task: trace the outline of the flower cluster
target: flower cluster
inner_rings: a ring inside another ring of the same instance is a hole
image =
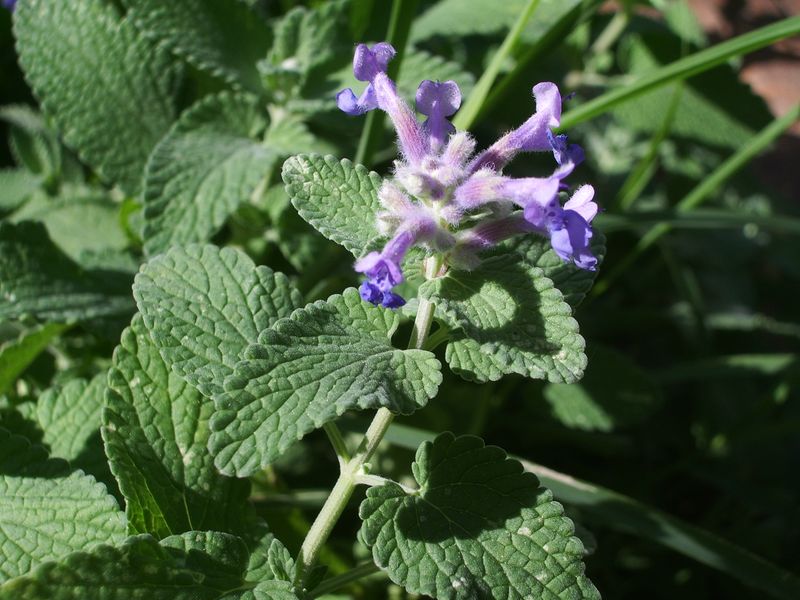
[[[449,119],[460,107],[461,94],[456,82],[422,81],[416,93],[416,110],[427,118],[420,124],[414,112],[398,94],[395,85],[385,71],[396,50],[388,43],[379,43],[370,48],[362,43],[355,48],[354,77],[368,84],[359,97],[349,88],[338,93],[337,106],[348,115],[359,115],[376,108],[387,112],[397,133],[400,158],[396,161],[394,177],[385,181],[378,194],[383,207],[377,226],[390,239],[381,252],[371,252],[356,262],[355,270],[367,276],[359,289],[363,300],[392,309],[405,303],[392,289],[403,281],[402,260],[414,245],[445,256],[448,264],[461,268],[474,268],[479,262],[479,253],[512,236],[532,232],[548,236],[556,254],[583,269],[594,270],[597,262],[590,249],[591,222],[598,210],[591,185],[580,186],[562,207],[558,196],[568,189],[564,181],[584,158],[580,147],[568,144],[566,136],[552,134],[561,121],[561,96],[556,85],[545,81],[533,87],[537,111],[519,127],[506,134],[486,150],[475,155],[475,142],[467,132],[457,132]],[[557,165],[549,177],[510,178],[502,174],[503,168],[520,152],[551,151]]]

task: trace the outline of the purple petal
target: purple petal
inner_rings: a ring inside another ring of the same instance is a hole
[[[437,82],[426,80],[419,85],[416,95],[416,105],[419,112],[430,117],[445,117],[453,115],[458,109],[461,103],[461,93],[457,84],[451,80],[443,82]]]
[[[377,305],[381,303],[383,299],[383,292],[374,284],[369,281],[364,281],[359,288],[359,292],[362,299],[367,302]]]
[[[592,254],[589,246],[593,233],[589,224],[580,214],[572,210],[565,210],[563,216],[562,227],[551,230],[551,245],[556,252],[563,260],[574,262],[579,268],[590,270],[596,270],[597,259]]]
[[[377,108],[378,104],[372,84],[368,84],[361,96],[357,98],[350,88],[341,91],[337,94],[336,99],[338,108],[347,114],[353,116],[361,115],[370,110]]]
[[[393,292],[389,291],[390,292],[384,292],[381,304],[383,307],[392,309],[401,307],[406,304],[406,300],[399,295]]]
[[[461,93],[455,81],[437,82],[425,80],[420,85],[417,91],[416,97],[417,111],[429,117],[423,125],[430,138],[430,146],[433,151],[439,151],[444,145],[447,137],[455,131],[455,127],[446,119],[457,111],[461,102]]]
[[[575,191],[572,197],[568,200],[564,206],[564,210],[569,210],[577,212],[587,223],[591,223],[598,211],[598,205],[593,201],[594,193],[594,188],[590,185],[583,185]]]
[[[365,44],[359,44],[356,48],[354,55],[353,70],[355,76],[357,80],[370,82],[375,78],[378,73],[386,72],[389,61],[395,56],[396,52],[394,48],[386,42],[382,42],[374,45],[371,49]]]
[[[556,162],[560,165],[565,165],[570,164],[574,167],[583,162],[585,155],[583,149],[579,146],[574,144],[570,146],[567,142],[568,138],[566,134],[554,135],[548,129],[547,134]]]

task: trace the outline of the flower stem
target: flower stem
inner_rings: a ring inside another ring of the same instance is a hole
[[[467,101],[453,120],[455,127],[460,130],[468,130],[474,122],[493,86],[496,78],[508,57],[514,50],[519,43],[519,39],[528,22],[539,4],[540,0],[529,0],[512,28],[509,32],[489,65],[475,86]]]
[[[341,439],[338,428],[326,430],[340,458],[340,474],[331,492],[309,530],[303,543],[298,557],[295,583],[301,590],[305,590],[305,582],[310,571],[316,562],[319,553],[345,508],[358,482],[358,476],[364,472],[364,468],[376,451],[394,418],[394,414],[385,407],[378,410],[367,430],[356,452],[348,460],[342,460],[337,439]],[[420,299],[417,314],[408,347],[410,349],[421,349],[426,341],[433,319],[435,305],[424,299]],[[440,261],[434,256],[425,261],[425,275],[429,279],[437,275],[441,265]]]

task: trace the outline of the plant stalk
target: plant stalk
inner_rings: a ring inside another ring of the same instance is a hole
[[[308,532],[300,551],[297,562],[296,585],[304,591],[308,574],[316,562],[320,551],[348,503],[357,484],[359,475],[365,472],[366,465],[376,451],[394,418],[394,414],[385,407],[377,411],[358,448],[349,460],[342,460],[341,454],[337,453],[340,458],[340,474],[331,492]],[[435,305],[424,299],[420,299],[417,314],[408,347],[410,349],[421,349],[427,339],[433,320]],[[429,279],[437,275],[441,263],[434,256],[425,261],[425,276]],[[337,437],[338,427],[333,435],[326,429],[332,441]]]

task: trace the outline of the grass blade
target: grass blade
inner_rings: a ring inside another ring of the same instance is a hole
[[[690,211],[707,199],[718,187],[765,149],[800,117],[800,104],[793,107],[786,115],[775,120],[755,136],[738,151],[726,160],[678,203],[675,210],[680,213]],[[670,225],[666,223],[659,223],[650,229],[642,236],[637,244],[593,289],[592,296],[597,297],[606,291],[636,260],[640,256],[666,233],[670,231]]]
[[[514,25],[493,57],[489,65],[480,78],[467,101],[454,118],[453,123],[458,130],[467,130],[472,126],[493,86],[496,78],[503,64],[519,43],[519,39],[528,22],[539,4],[540,0],[529,0],[526,6],[520,14]]]
[[[745,54],[764,47],[784,38],[800,33],[800,16],[794,16],[752,31],[703,50],[665,66],[629,85],[612,90],[564,114],[561,123],[561,128],[565,129],[590,119],[609,110],[619,104],[632,99],[655,88],[668,83],[685,79],[718,65],[733,57]]]

